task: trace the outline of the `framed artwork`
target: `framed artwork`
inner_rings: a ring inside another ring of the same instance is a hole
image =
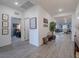
[[[37,29],[37,19],[38,18],[34,17],[30,19],[30,29]]]
[[[44,23],[48,24],[48,19],[44,18],[43,20],[43,24]]]
[[[48,27],[48,24],[45,24],[42,26],[47,27]]]
[[[9,29],[2,29],[2,35],[7,35],[9,33],[8,30]]]
[[[3,27],[7,26],[8,28],[8,22],[3,21],[2,24]]]
[[[1,28],[4,30],[7,30],[8,28],[9,27],[5,26]]]
[[[9,27],[8,29],[9,25],[9,15],[7,14],[2,14],[2,35],[8,35],[9,31]]]
[[[2,20],[4,21],[8,21],[9,17],[7,14],[2,14]]]

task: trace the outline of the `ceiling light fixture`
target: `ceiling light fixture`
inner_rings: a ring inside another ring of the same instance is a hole
[[[16,2],[13,4],[17,5],[20,3]]]
[[[60,12],[61,12],[64,10],[62,9],[57,10]]]
[[[79,17],[76,18],[79,19]]]

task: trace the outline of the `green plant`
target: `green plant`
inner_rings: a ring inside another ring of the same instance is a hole
[[[53,32],[55,31],[56,27],[56,23],[54,22],[50,22],[50,31]]]

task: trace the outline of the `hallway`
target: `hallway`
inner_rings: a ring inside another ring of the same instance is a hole
[[[66,58],[73,58],[74,56],[74,43],[72,42],[70,37],[72,36],[68,34],[68,35],[61,33],[57,33],[56,36],[57,37],[55,41],[50,42],[49,41],[47,45],[44,45],[40,47],[36,47],[31,45],[27,42],[22,42],[21,44],[21,42],[17,44],[13,45],[13,48],[12,46],[0,48],[0,58],[49,58],[47,57],[52,58],[63,58],[61,57]]]

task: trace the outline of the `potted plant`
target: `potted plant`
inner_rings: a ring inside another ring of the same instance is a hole
[[[51,39],[55,40],[56,36],[54,34],[56,27],[56,23],[54,22],[50,22],[50,27],[49,25],[50,31],[52,34]]]
[[[53,34],[56,28],[56,23],[54,22],[50,22],[50,30]]]

